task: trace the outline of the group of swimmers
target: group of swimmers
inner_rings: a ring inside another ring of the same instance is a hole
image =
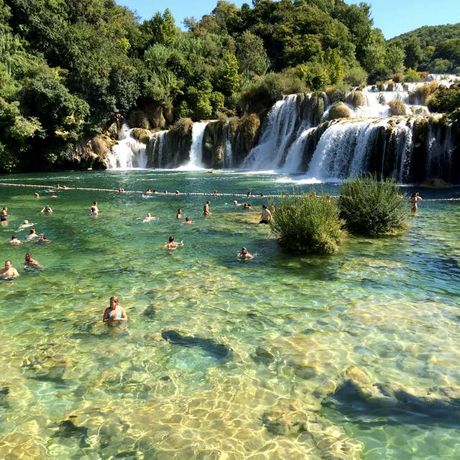
[[[19,276],[17,269],[13,267],[12,261],[8,259],[5,261],[3,269],[0,269],[0,278],[4,280],[13,280]],[[44,269],[43,265],[38,262],[37,260],[32,257],[31,253],[26,253],[24,261],[24,270],[33,269]]]

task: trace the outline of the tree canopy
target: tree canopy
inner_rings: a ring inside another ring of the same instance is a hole
[[[0,164],[0,171],[61,167],[78,145],[107,129],[115,119],[135,114],[141,126],[153,129],[161,128],[181,117],[190,117],[195,120],[244,113],[249,110],[266,111],[273,102],[289,92],[320,90],[331,84],[343,88],[387,78],[407,67],[417,70],[432,69],[454,70],[459,66],[460,48],[459,26],[445,26],[439,29],[424,28],[386,43],[381,31],[373,27],[370,8],[368,4],[349,5],[343,0],[254,0],[240,8],[225,0],[219,0],[212,12],[199,19],[189,18],[185,21],[188,30],[179,30],[169,9],[155,14],[143,23],[128,9],[111,0],[0,0]]]

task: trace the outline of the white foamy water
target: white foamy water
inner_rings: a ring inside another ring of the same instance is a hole
[[[111,153],[108,158],[108,169],[117,169],[122,170],[139,168],[140,169],[145,169],[147,165],[146,145],[140,142],[131,135],[133,130],[128,128],[127,124],[124,123],[119,133],[119,141],[112,149]]]

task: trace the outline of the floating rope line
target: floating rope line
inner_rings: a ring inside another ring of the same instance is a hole
[[[96,188],[88,187],[79,187],[65,186],[65,188],[58,188],[54,186],[37,184],[21,184],[9,182],[0,182],[0,187],[10,187],[44,189],[55,191],[88,191],[112,193],[128,195],[140,195],[144,197],[167,196],[198,196],[215,198],[222,197],[237,197],[251,199],[279,198],[288,194],[254,194],[248,195],[243,193],[207,192],[160,192],[155,192],[152,194],[145,194],[145,192],[137,190],[125,190],[121,192],[117,189]],[[451,201],[460,201],[460,197],[453,197],[451,198],[433,198],[423,199],[424,202]],[[288,196],[298,197],[303,196],[299,194],[290,194]],[[332,197],[336,198],[339,197],[335,195],[323,194]]]

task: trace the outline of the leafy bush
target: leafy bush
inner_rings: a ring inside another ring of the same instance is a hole
[[[356,178],[341,185],[339,199],[340,217],[345,220],[347,229],[351,232],[357,234],[373,236],[381,236],[401,233],[406,227],[405,217],[406,215],[406,205],[404,197],[400,192],[399,188],[392,179],[381,180],[377,180],[373,177]]]
[[[333,104],[330,108],[328,114],[328,120],[331,120],[341,118],[347,118],[351,117],[351,111],[347,105],[341,102],[340,102]]]
[[[404,78],[404,82],[420,82],[423,80],[421,76],[420,77],[420,73],[415,70],[411,68],[408,68],[405,72]]]
[[[391,101],[388,104],[390,108],[390,114],[393,116],[406,115],[406,108],[405,103],[398,99],[395,99]]]
[[[270,224],[272,231],[277,238],[280,245],[288,252],[300,254],[332,254],[337,252],[340,242],[343,236],[342,225],[336,200],[327,196],[320,196],[312,193],[299,196],[282,196],[280,204],[276,209]]]

